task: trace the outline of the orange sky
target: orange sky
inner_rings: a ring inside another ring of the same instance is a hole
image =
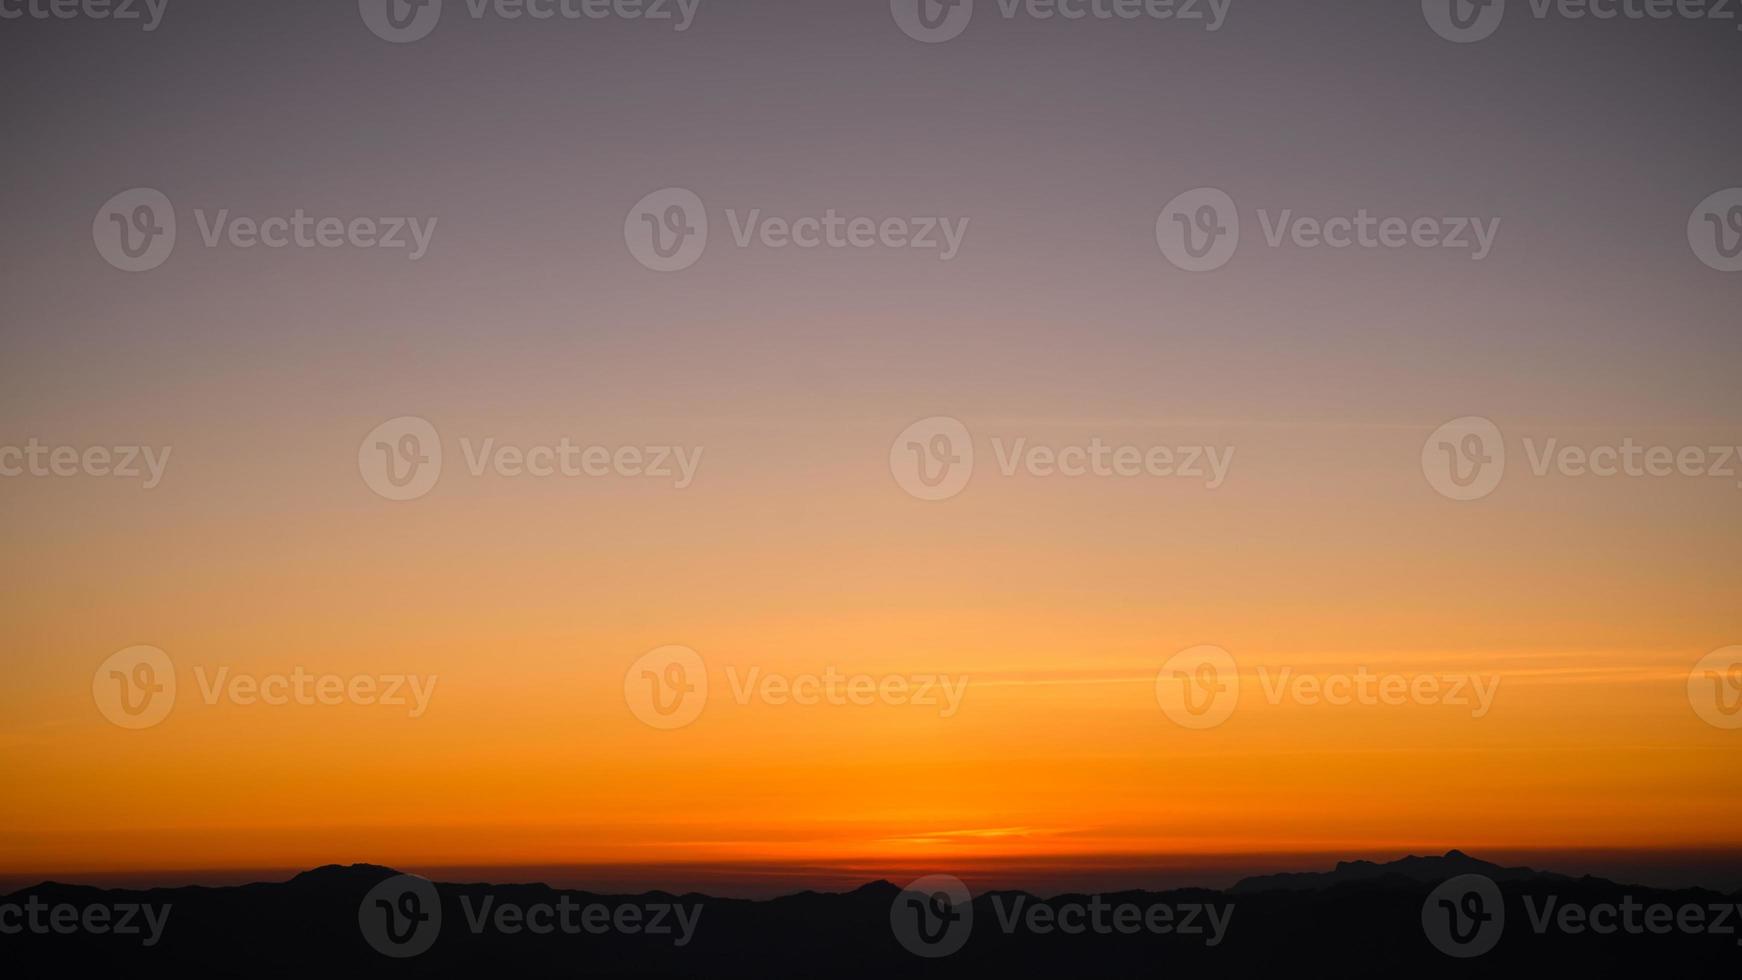
[[[1694,663],[1742,640],[1739,478],[1535,477],[1523,442],[1742,447],[1740,277],[1701,262],[1689,212],[1739,180],[1733,106],[1686,92],[1722,89],[1736,71],[1732,32],[1681,25],[1516,25],[1487,45],[1446,44],[1408,3],[1378,4],[1345,21],[1312,4],[1262,4],[1221,33],[982,16],[959,44],[917,44],[876,4],[713,4],[691,33],[453,18],[425,42],[386,45],[345,4],[204,5],[133,45],[96,22],[0,30],[0,60],[32,95],[2,104],[16,184],[0,240],[0,451],[25,444],[173,447],[163,483],[0,475],[0,876],[295,868],[356,860],[412,868],[597,865],[929,869],[1233,863],[1252,855],[1395,856],[1402,852],[1742,848],[1742,733],[1703,722],[1687,696]],[[1044,445],[1220,446],[1236,452],[1226,481],[1000,476],[993,439]],[[470,477],[461,440],[519,447],[575,444],[702,448],[696,481]],[[428,253],[206,245],[199,215],[255,220],[287,215],[440,219]],[[820,215],[972,220],[959,253],[737,245],[732,226],[750,212],[785,222]],[[1370,216],[1498,221],[1493,253],[1268,245],[1264,227],[1280,213],[1313,222]],[[739,703],[731,678],[947,674],[968,684],[958,709]],[[410,674],[435,681],[428,707],[206,703],[201,677]],[[1470,675],[1499,686],[1488,711],[1438,704],[1337,706],[1266,697],[1267,677]],[[979,464],[964,493],[941,503],[914,499],[891,474],[891,442],[917,419],[954,416],[974,435]],[[1503,429],[1512,461],[1491,497],[1458,503],[1423,477],[1422,445],[1442,422],[1475,414]],[[1238,203],[1244,238],[1225,269],[1193,274],[1167,260],[1155,234],[1170,199],[1214,185]],[[149,185],[173,203],[182,235],[161,268],[129,274],[103,261],[92,223],[116,193]],[[359,474],[359,445],[380,424],[407,415],[439,430],[447,467],[427,497],[389,502]],[[161,648],[175,666],[178,700],[161,724],[135,732],[109,723],[92,696],[99,664],[136,644]],[[1158,703],[1156,674],[1174,653],[1208,643],[1238,662],[1241,703],[1218,727],[1182,728]],[[639,263],[624,228],[639,199],[678,186],[704,201],[713,233],[694,267],[663,274]],[[625,702],[625,672],[667,644],[697,651],[711,684],[701,716],[674,731],[644,725]]]
[[[1234,477],[1220,490],[979,475],[964,496],[938,505],[908,498],[888,475],[886,441],[909,420],[851,426],[805,455],[758,455],[755,446],[805,435],[804,427],[681,426],[716,466],[687,491],[606,481],[573,486],[450,473],[428,498],[398,505],[373,496],[357,475],[353,444],[368,425],[329,425],[330,460],[296,471],[277,458],[202,459],[200,438],[177,443],[188,469],[155,497],[115,486],[10,484],[12,535],[35,565],[2,599],[7,647],[29,651],[0,695],[1,873],[296,867],[355,860],[406,866],[757,862],[923,868],[1019,859],[1272,853],[1736,845],[1742,810],[1738,733],[1706,725],[1689,707],[1686,680],[1694,661],[1742,631],[1714,527],[1735,493],[1688,482],[1638,487],[1519,478],[1486,502],[1456,504],[1429,489],[1416,462],[1423,430],[1160,424],[1093,429],[1109,437],[1222,440],[1240,447]],[[386,706],[205,704],[198,678],[224,666],[236,673],[416,674],[437,679],[424,715]],[[821,672],[950,675],[968,683],[955,715],[916,705],[802,706],[736,701],[731,676]],[[1285,666],[1298,673],[1466,674],[1499,683],[1487,714],[1449,705],[1270,704],[1264,684]],[[138,732],[111,726],[91,703],[91,674],[107,655],[138,642],[163,648],[177,664],[178,703],[163,724]],[[1242,702],[1225,724],[1203,732],[1175,726],[1157,705],[1154,676],[1167,656],[1201,642],[1225,647],[1241,664]],[[671,732],[645,727],[624,704],[623,674],[643,652],[671,642],[694,648],[707,661],[712,695],[695,723]],[[446,419],[446,428],[520,434],[519,422]],[[982,432],[1036,432],[1021,422],[974,418]],[[1347,461],[1333,472],[1296,468],[1310,455]],[[1638,531],[1590,535],[1626,513]]]

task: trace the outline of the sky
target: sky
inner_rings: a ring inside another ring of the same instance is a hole
[[[1742,140],[1730,101],[1742,52],[1735,21],[1540,19],[1516,1],[1492,36],[1462,44],[1438,35],[1416,2],[1232,3],[1217,29],[1178,19],[1048,19],[981,0],[959,36],[927,43],[904,32],[899,3],[700,2],[687,26],[622,16],[534,20],[449,0],[428,35],[395,43],[370,28],[369,3],[169,2],[156,26],[82,17],[1,19],[0,422],[0,879],[109,874],[207,878],[338,862],[538,874],[737,889],[945,870],[1036,887],[1098,876],[1176,881],[1451,849],[1665,877],[1742,847],[1742,731],[1735,727],[1742,601],[1742,434],[1742,280],[1696,234],[1742,201]],[[1241,228],[1233,258],[1204,272],[1167,245],[1200,187],[1223,191]],[[1314,248],[1313,220],[1430,221],[1445,246]],[[134,188],[158,191],[176,223],[173,253],[140,272],[110,239],[136,217]],[[1700,474],[1597,476],[1562,449],[1698,450]],[[664,226],[675,187],[709,228],[694,264],[663,272],[639,235]],[[114,706],[142,645],[160,651],[177,688],[150,726]],[[1434,467],[1473,431],[1497,436],[1505,474],[1473,489]],[[250,221],[341,221],[336,247],[247,247]],[[868,245],[795,247],[777,223],[830,218],[874,222]],[[248,685],[302,675],[337,679],[336,703],[251,703]],[[781,692],[824,676],[867,679],[870,703],[796,704]],[[1054,460],[1098,445],[1142,461],[1130,475],[1064,475]],[[1334,705],[1317,693],[1368,675],[1434,688]],[[1208,645],[1229,657],[1209,686],[1190,657],[1181,689],[1170,658]],[[76,474],[23,467],[30,446],[79,450]],[[138,451],[140,478],[83,460],[91,447]],[[443,459],[431,487],[395,482],[436,444]],[[659,681],[708,690],[669,715]],[[566,446],[576,475],[522,472]],[[357,678],[404,695],[402,705],[351,692]],[[1194,699],[1238,686],[1225,718]],[[924,479],[949,457],[960,487]]]

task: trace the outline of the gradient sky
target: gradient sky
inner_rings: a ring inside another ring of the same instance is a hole
[[[987,0],[961,39],[929,46],[902,35],[884,3],[711,2],[683,34],[650,23],[471,20],[456,1],[427,40],[391,46],[366,30],[353,3],[173,2],[155,33],[111,23],[1,21],[0,444],[174,446],[163,486],[90,479],[0,479],[0,874],[287,868],[360,860],[402,866],[790,864],[810,868],[1053,868],[1244,855],[1742,848],[1742,733],[1706,725],[1688,706],[1686,672],[1707,652],[1742,642],[1742,493],[1733,480],[1532,479],[1519,458],[1499,492],[1475,504],[1445,500],[1422,478],[1421,443],[1448,418],[1485,415],[1520,440],[1742,446],[1742,277],[1708,270],[1687,247],[1687,215],[1711,192],[1742,185],[1742,139],[1733,104],[1742,40],[1731,24],[1509,20],[1492,40],[1456,46],[1433,35],[1414,2],[1239,3],[1218,33],[1172,23],[1004,21]],[[997,477],[988,448],[968,492],[943,504],[913,500],[890,478],[889,443],[911,421],[958,417],[982,438],[1235,446],[1227,485]],[[1446,707],[1338,708],[1250,700],[1220,729],[1187,732],[1157,708],[1155,671],[1174,652],[1209,642],[1251,667],[1499,675],[1497,708],[1480,720]],[[465,477],[459,437],[514,443],[686,444],[707,452],[696,485]],[[732,248],[725,209],[971,218],[961,255]],[[1258,208],[1313,214],[1470,215],[1503,220],[1494,255],[1262,248]],[[193,210],[440,218],[431,254],[204,249]],[[194,664],[236,672],[435,673],[440,688],[423,718],[374,707],[210,707],[195,698]],[[732,703],[725,666],[787,672],[952,673],[972,680],[955,718],[907,707],[807,708]],[[1155,247],[1156,214],[1174,195],[1203,185],[1227,189],[1249,223],[1237,261],[1212,275],[1180,272]],[[665,276],[640,267],[623,243],[623,217],[645,193],[686,186],[708,202],[715,238],[695,268]],[[182,240],[163,268],[132,276],[108,267],[91,244],[92,215],[115,192],[144,185],[176,202]],[[383,501],[358,476],[357,445],[380,422],[425,417],[446,437],[450,473],[421,501]],[[688,645],[709,662],[715,698],[694,726],[655,732],[625,708],[623,673],[646,650]],[[115,728],[91,704],[91,672],[134,643],[162,647],[184,672],[176,711],[146,732]]]

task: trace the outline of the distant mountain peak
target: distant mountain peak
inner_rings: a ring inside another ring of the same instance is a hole
[[[327,884],[337,882],[366,881],[371,883],[401,874],[393,868],[370,864],[360,863],[348,865],[330,864],[299,873],[291,879],[291,883],[310,884]]]
[[[1423,882],[1438,882],[1459,874],[1482,873],[1499,882],[1537,877],[1562,880],[1563,876],[1522,867],[1508,868],[1473,857],[1458,849],[1451,849],[1440,857],[1411,855],[1383,864],[1365,860],[1339,861],[1331,872],[1286,873],[1251,877],[1237,882],[1231,891],[1248,892],[1275,890],[1315,891],[1350,883],[1396,876]]]

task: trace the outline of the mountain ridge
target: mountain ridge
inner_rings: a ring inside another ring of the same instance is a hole
[[[1709,908],[1720,893],[1630,886],[1500,865],[1455,851],[1388,862],[1340,861],[1328,870],[1246,878],[1229,888],[1135,889],[1041,897],[1024,890],[990,890],[940,906],[883,878],[840,892],[804,891],[770,899],[718,899],[696,894],[603,895],[541,884],[394,883],[398,870],[377,864],[322,865],[275,882],[121,890],[47,882],[0,899],[16,906],[0,924],[16,923],[27,899],[43,927],[0,935],[0,952],[20,976],[66,972],[306,978],[311,975],[450,976],[747,977],[949,977],[968,971],[1001,977],[1151,976],[1159,962],[1177,973],[1235,977],[1320,976],[1360,977],[1451,976],[1455,961],[1423,931],[1443,875],[1482,874],[1493,880],[1507,911],[1503,939],[1482,963],[1610,976],[1719,974],[1735,965],[1735,937],[1706,934],[1596,936],[1533,928],[1526,903],[1549,898],[1586,908],[1625,901]],[[154,923],[148,946],[139,935],[55,929],[47,911],[57,904],[109,907],[99,923],[124,915]],[[962,942],[944,952],[914,943],[938,924],[961,931]],[[408,929],[428,941],[404,948],[382,931]],[[1742,908],[1742,892],[1724,902]]]
[[[1121,887],[1102,891],[1074,890],[1045,894],[1026,888],[1002,888],[973,893],[978,897],[1021,895],[1033,900],[1054,901],[1090,896],[1172,895],[1185,893],[1254,894],[1269,891],[1318,891],[1356,883],[1382,881],[1389,878],[1415,883],[1437,883],[1462,874],[1482,874],[1499,883],[1538,880],[1550,882],[1585,882],[1666,892],[1680,890],[1637,885],[1628,886],[1588,875],[1578,877],[1520,866],[1504,866],[1474,857],[1455,847],[1442,855],[1410,855],[1391,861],[1339,860],[1330,871],[1294,871],[1244,877],[1225,889],[1200,884],[1162,888]],[[172,885],[110,888],[48,879],[1,896],[5,900],[46,889],[68,892],[139,894],[197,889],[210,892],[278,886],[310,887],[369,886],[405,873],[390,866],[367,863],[341,864],[333,863],[301,871],[284,880],[225,885]],[[804,890],[760,899],[718,897],[695,891],[680,893],[659,889],[637,892],[595,891],[585,887],[560,887],[541,882],[431,881],[440,889],[536,890],[604,899],[620,898],[705,899],[712,901],[762,903],[811,898],[873,897],[890,900],[904,888],[882,877],[841,891]]]

